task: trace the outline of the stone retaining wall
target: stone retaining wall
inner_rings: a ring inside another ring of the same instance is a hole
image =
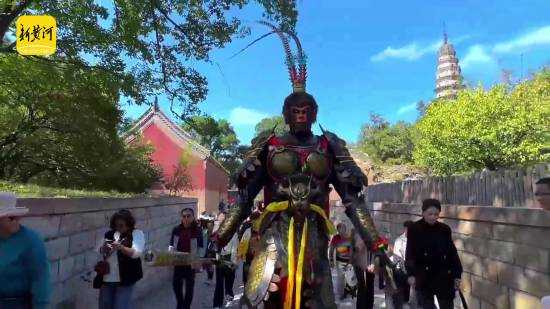
[[[93,267],[100,257],[95,250],[102,240],[109,224],[110,217],[119,209],[127,209],[131,211],[137,220],[136,227],[144,231],[146,238],[146,249],[167,248],[172,228],[180,222],[179,211],[187,206],[196,210],[197,204],[196,199],[188,198],[141,198],[119,199],[86,198],[78,199],[48,198],[24,198],[18,200],[18,206],[24,206],[30,209],[30,214],[21,221],[24,225],[37,231],[44,237],[48,255],[51,265],[53,292],[52,308],[76,308],[80,309],[97,308],[97,290],[92,289],[91,283],[85,280],[93,278]],[[149,268],[144,265],[144,278],[135,285],[134,298],[139,298],[162,286],[171,281],[169,268]]]
[[[463,265],[463,290],[471,309],[488,308],[541,309],[540,298],[550,294],[550,211],[528,208],[533,206],[532,195],[532,185],[535,180],[549,174],[549,164],[543,164],[530,169],[524,170],[522,174],[517,171],[494,174],[486,174],[484,179],[478,176],[429,179],[369,186],[367,190],[367,204],[378,228],[381,233],[393,240],[403,232],[403,221],[420,219],[422,199],[434,197],[444,201],[440,220],[449,225],[453,231],[453,237]],[[497,181],[503,188],[486,179],[495,179],[503,175],[517,175]],[[524,179],[516,184],[517,176]],[[515,192],[505,192],[514,188]],[[496,205],[513,207],[495,207]],[[479,202],[480,206],[472,206]]]
[[[550,212],[537,209],[505,208],[444,205],[441,215],[441,221],[449,225],[453,231],[453,237],[463,265],[463,290],[471,308],[496,308],[535,309],[540,308],[540,298],[550,293]],[[394,240],[403,230],[402,223],[407,220],[419,220],[421,211],[419,204],[379,203],[368,203],[379,231]]]

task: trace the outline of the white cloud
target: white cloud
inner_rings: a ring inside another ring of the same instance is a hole
[[[508,41],[496,44],[492,50],[497,53],[502,53],[519,52],[526,49],[530,47],[537,46],[550,45],[550,26],[545,26],[526,33],[520,36]]]
[[[412,103],[404,106],[401,106],[397,111],[397,115],[401,115],[406,114],[412,111],[415,111],[416,109],[416,103]]]
[[[443,42],[441,40],[425,46],[420,46],[416,43],[411,43],[399,48],[394,48],[390,46],[380,52],[376,54],[371,57],[371,61],[376,62],[384,60],[390,58],[402,59],[406,60],[411,61],[418,59],[424,55],[430,53],[436,52]]]
[[[229,120],[230,123],[235,126],[253,126],[255,125],[264,118],[269,117],[269,115],[256,110],[251,109],[242,107],[235,107],[230,111]]]
[[[411,61],[416,60],[427,54],[432,54],[437,52],[443,43],[442,39],[432,41],[432,43],[424,45],[420,45],[415,42],[410,43],[404,46],[396,48],[390,46],[378,53],[374,55],[369,59],[374,62],[378,62],[390,58],[402,59],[404,60]],[[470,35],[464,35],[452,40],[451,43],[458,44],[470,38]]]
[[[484,64],[490,64],[494,62],[493,58],[486,52],[485,48],[481,45],[472,45],[468,50],[466,55],[460,63],[461,69],[467,69],[473,66]]]

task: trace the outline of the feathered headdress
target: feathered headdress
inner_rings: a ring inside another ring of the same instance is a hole
[[[253,41],[240,51],[231,57],[232,58],[262,39],[274,33],[278,35],[282,42],[285,54],[285,63],[288,69],[290,80],[292,84],[294,93],[306,92],[305,91],[307,76],[306,56],[303,50],[300,42],[295,32],[283,30],[276,26],[266,21],[257,22],[268,27],[272,30],[272,31]],[[297,51],[296,55],[293,54],[289,43],[289,37],[293,39],[295,43]]]
[[[300,42],[296,34],[290,31],[284,31],[270,23],[261,20],[259,23],[267,26],[272,29],[272,33],[276,33],[278,35],[282,42],[286,58],[285,60],[294,92],[305,92],[307,74],[306,57],[304,53]],[[293,54],[290,47],[289,41],[287,36],[290,36],[294,40],[297,51],[296,55]],[[298,64],[298,68],[296,67],[296,63]]]

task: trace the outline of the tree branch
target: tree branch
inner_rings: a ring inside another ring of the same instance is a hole
[[[8,13],[5,10],[4,13],[0,14],[0,41],[3,41],[3,39],[9,27],[9,26],[17,16],[35,0],[25,0],[22,2],[17,6],[12,11]]]

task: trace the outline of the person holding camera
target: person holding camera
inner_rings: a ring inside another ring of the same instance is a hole
[[[99,309],[127,309],[132,308],[131,302],[133,289],[134,285],[143,277],[142,263],[140,258],[143,252],[145,244],[145,238],[144,233],[140,230],[135,228],[135,220],[130,211],[124,209],[116,212],[112,217],[110,221],[110,230],[105,234],[103,243],[100,247],[99,251],[103,257],[103,261],[96,265],[96,271],[98,275],[94,281],[94,286],[99,288]]]

